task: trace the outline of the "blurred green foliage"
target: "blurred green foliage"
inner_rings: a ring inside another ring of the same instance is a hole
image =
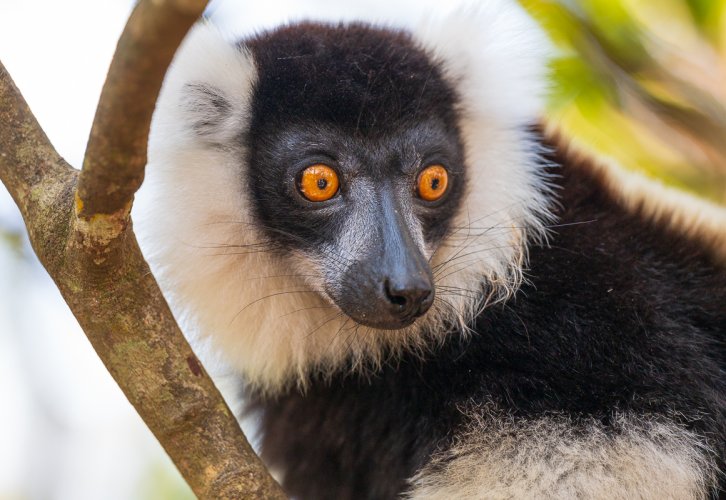
[[[144,500],[195,500],[196,498],[192,491],[179,474],[169,460],[162,463],[158,462],[151,465],[146,473],[146,476],[142,478],[137,499]]]
[[[0,224],[0,244],[6,245],[19,257],[23,257],[23,237],[21,233],[5,228]]]
[[[552,38],[559,52],[552,65],[552,90],[549,103],[549,117],[569,136],[575,137],[578,143],[627,167],[721,203],[726,203],[726,0],[520,0],[521,4],[539,21]]]

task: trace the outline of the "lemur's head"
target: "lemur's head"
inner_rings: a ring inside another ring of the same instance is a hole
[[[258,388],[271,391],[340,369],[369,369],[405,349],[423,350],[446,337],[456,326],[460,332],[480,307],[511,294],[519,284],[528,239],[541,236],[548,200],[528,127],[538,118],[545,45],[535,26],[515,5],[492,2],[485,8],[465,11],[411,33],[359,24],[336,25],[300,23],[257,35],[235,46],[208,25],[197,26],[182,46],[164,85],[153,124],[147,171],[151,202],[139,224],[146,252],[176,313],[187,321],[185,326],[211,338],[216,348]]]

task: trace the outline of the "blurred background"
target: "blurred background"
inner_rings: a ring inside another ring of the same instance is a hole
[[[521,4],[541,23],[554,41],[559,53],[553,64],[548,116],[585,147],[652,178],[720,204],[726,204],[726,0],[521,0]],[[103,367],[27,243],[20,217],[5,189],[0,187],[0,500],[41,499],[184,499],[193,497],[161,449]],[[0,5],[0,57],[57,149],[71,164],[80,165],[101,86],[117,39],[134,3],[129,0],[4,0]],[[347,4],[330,0],[264,1],[220,0],[211,2],[207,15],[232,33],[246,33],[297,18],[398,20],[452,9],[462,1],[445,3],[434,0],[374,0]]]

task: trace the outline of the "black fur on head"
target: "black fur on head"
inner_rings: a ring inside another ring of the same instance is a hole
[[[265,136],[269,127],[315,123],[334,125],[347,135],[371,138],[384,138],[411,127],[414,123],[435,119],[447,130],[454,132],[457,126],[456,97],[452,88],[445,82],[440,68],[434,60],[417,45],[406,32],[375,28],[366,24],[329,25],[314,23],[302,23],[276,29],[244,43],[252,51],[258,70],[250,128],[258,137]]]

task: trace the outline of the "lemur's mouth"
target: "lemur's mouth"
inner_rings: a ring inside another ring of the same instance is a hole
[[[405,328],[411,325],[419,318],[424,315],[430,306],[425,306],[421,312],[411,313],[406,312],[399,315],[386,313],[376,314],[371,315],[364,313],[358,315],[345,313],[354,321],[362,325],[385,330],[397,330]]]

